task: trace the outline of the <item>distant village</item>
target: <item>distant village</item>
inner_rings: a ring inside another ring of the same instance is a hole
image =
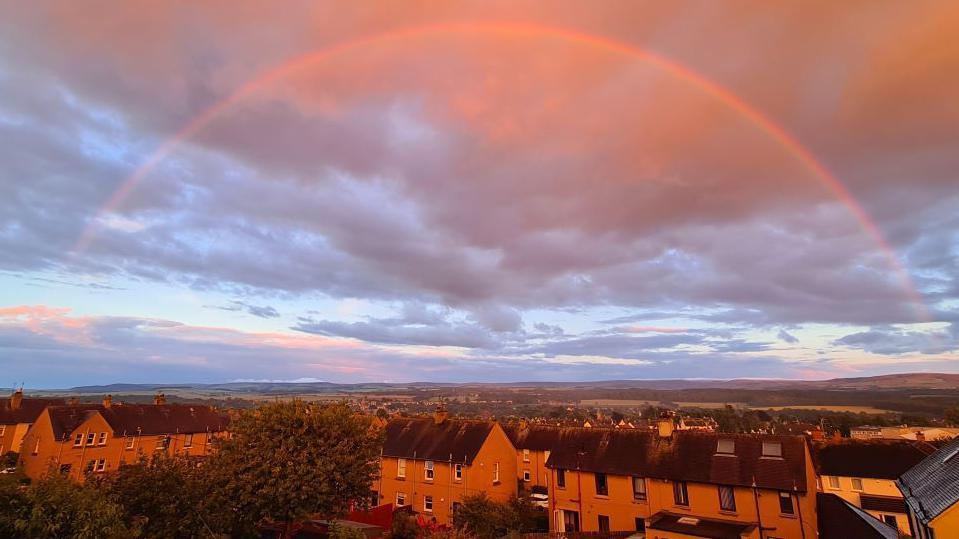
[[[959,430],[945,425],[856,426],[845,431],[827,424],[754,417],[747,429],[711,415],[694,416],[655,407],[623,412],[550,403],[568,413],[528,417],[456,414],[462,403],[442,399],[414,401],[387,397],[355,397],[348,401],[355,414],[364,414],[384,436],[378,474],[370,489],[371,507],[356,510],[338,521],[370,537],[398,537],[393,521],[400,515],[415,522],[425,538],[451,527],[465,500],[481,492],[497,503],[522,498],[539,512],[540,529],[527,535],[536,537],[739,538],[759,539],[810,538],[959,538]],[[26,396],[19,390],[0,402],[0,449],[4,457],[4,474],[22,474],[32,482],[54,472],[80,484],[161,452],[202,457],[216,451],[218,439],[228,438],[237,410],[192,403],[172,403],[161,393],[147,403],[121,402],[106,394],[96,402]],[[296,537],[327,537],[330,522],[301,522]]]

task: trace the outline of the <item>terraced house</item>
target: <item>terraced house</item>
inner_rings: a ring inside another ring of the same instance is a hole
[[[0,399],[0,455],[4,455],[10,452],[19,452],[21,447],[24,436],[46,407],[52,405],[61,405],[65,402],[61,399],[33,398],[25,398],[22,389],[16,389],[8,399]]]
[[[815,538],[817,531],[815,472],[806,441],[800,436],[737,435],[672,430],[672,421],[662,421],[657,431],[598,429],[565,429],[549,457],[551,532],[587,531],[592,532],[644,531],[649,539],[699,538],[748,538],[752,539]]]
[[[440,524],[451,524],[452,514],[464,496],[484,492],[496,501],[505,501],[517,494],[515,450],[498,422],[448,419],[446,410],[438,410],[433,418],[413,418],[393,419],[385,426],[385,439],[381,461],[381,476],[376,487],[380,503],[393,503],[399,506],[409,506],[417,513]]]
[[[153,405],[131,404],[114,404],[110,396],[105,397],[102,404],[67,405],[47,407],[24,437],[20,460],[27,475],[34,479],[52,471],[64,474],[79,481],[85,480],[88,476],[113,470],[125,463],[132,463],[161,451],[192,455],[203,455],[212,449],[211,441],[219,436],[225,436],[229,418],[208,406],[166,404],[163,396],[158,394]]]

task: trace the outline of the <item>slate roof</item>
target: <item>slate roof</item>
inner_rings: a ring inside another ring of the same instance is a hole
[[[628,430],[563,429],[559,443],[553,448],[546,467],[696,482],[750,487],[754,484],[761,488],[807,492],[805,450],[805,439],[800,436],[786,436],[710,433],[698,431],[677,431],[669,438],[660,438],[657,433]],[[762,442],[781,442],[782,458],[762,456]],[[735,441],[734,455],[717,455],[717,444],[720,439]]]
[[[899,531],[869,514],[832,493],[817,493],[817,508],[819,539],[899,539]]]
[[[904,440],[877,440],[844,439],[818,442],[813,443],[811,449],[818,475],[852,477],[894,480],[935,451],[935,447],[923,442]]]
[[[755,529],[755,524],[750,523],[710,519],[674,514],[666,512],[661,512],[652,516],[647,526],[647,530],[656,530],[680,533],[686,536],[699,537],[710,539],[740,539],[743,534],[749,533]],[[699,521],[692,524],[691,519]]]
[[[400,418],[389,421],[385,428],[385,440],[382,455],[388,457],[427,460],[460,462],[469,464],[473,461],[496,424],[490,421],[452,420],[448,419],[438,424],[431,418]]]
[[[517,424],[504,425],[503,429],[516,449],[520,450],[525,449],[533,451],[551,451],[560,442],[560,434],[563,429],[558,427],[545,426],[539,425],[529,425],[524,428]]]
[[[198,406],[179,404],[149,405],[143,404],[114,404],[109,408],[99,405],[79,405],[50,407],[50,413],[56,439],[61,439],[72,432],[91,416],[100,413],[111,427],[115,435],[135,434],[146,435],[156,435],[182,433],[216,432],[226,430],[230,418],[208,406]]]
[[[0,424],[8,425],[17,424],[32,424],[47,406],[62,405],[66,402],[62,399],[40,398],[23,398],[20,405],[17,409],[11,408],[11,398],[2,398],[0,401]]]
[[[907,504],[921,521],[927,524],[959,501],[959,438],[956,438],[903,474],[897,481],[897,485],[904,495]]]

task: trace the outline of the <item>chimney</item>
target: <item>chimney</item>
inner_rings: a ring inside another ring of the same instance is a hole
[[[529,425],[527,418],[524,417],[520,419],[519,423],[519,427],[521,431],[524,431],[528,429]]]
[[[916,431],[915,435],[916,437],[916,441],[921,442],[925,442],[925,436],[923,431]]]
[[[155,395],[154,400],[154,404],[157,405],[162,405],[166,404],[166,399],[164,393],[160,392],[159,392]]]
[[[821,428],[817,427],[812,430],[811,436],[813,441],[819,441],[824,439],[824,433]]]
[[[674,426],[672,418],[665,414],[660,416],[657,422],[658,432],[660,438],[671,438],[672,434],[673,434]]]
[[[436,407],[434,414],[434,423],[438,425],[443,423],[447,420],[448,416],[448,412],[445,406],[441,404]]]
[[[103,407],[107,409],[110,409],[112,405],[112,396],[113,395],[109,394],[105,396],[104,397],[102,403]]]
[[[10,408],[13,410],[17,410],[21,408],[23,397],[22,387],[15,390],[15,392],[11,395],[10,400]]]

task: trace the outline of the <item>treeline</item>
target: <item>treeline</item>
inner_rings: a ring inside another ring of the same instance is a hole
[[[231,425],[231,436],[218,442],[215,453],[205,458],[157,455],[138,464],[122,466],[109,474],[89,476],[84,484],[73,483],[53,470],[42,479],[27,485],[15,474],[5,474],[0,481],[0,537],[39,538],[64,537],[86,538],[169,537],[258,537],[257,525],[270,522],[288,525],[311,515],[330,520],[344,515],[353,507],[370,503],[370,487],[377,475],[382,432],[371,427],[370,418],[356,415],[341,403],[314,407],[300,401],[267,404],[241,414]]]

